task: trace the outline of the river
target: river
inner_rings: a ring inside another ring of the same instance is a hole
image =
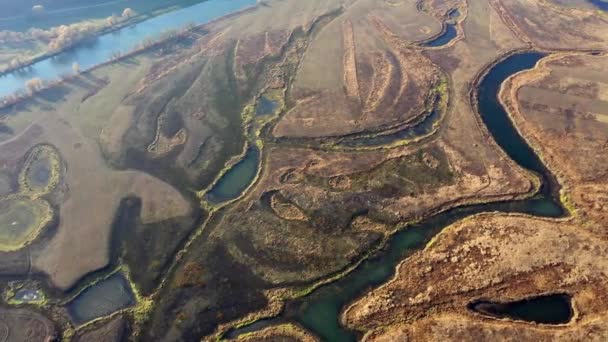
[[[393,236],[381,252],[360,264],[354,271],[337,281],[320,287],[307,296],[288,303],[283,313],[278,317],[257,322],[255,326],[242,328],[229,333],[230,337],[252,330],[258,330],[266,326],[288,321],[297,322],[325,341],[346,342],[356,341],[357,334],[344,328],[339,324],[339,314],[344,307],[366,291],[387,282],[394,274],[396,267],[405,257],[422,248],[438,233],[445,227],[466,217],[479,213],[496,211],[525,213],[545,217],[562,217],[565,212],[556,196],[557,192],[549,180],[553,178],[538,157],[513,126],[505,110],[498,100],[498,92],[503,81],[515,73],[532,68],[545,54],[528,52],[513,55],[498,63],[488,72],[479,85],[477,96],[480,115],[497,142],[513,160],[522,166],[540,175],[543,181],[541,191],[531,199],[465,206],[455,208],[431,217],[417,224],[410,225]]]
[[[256,0],[209,0],[198,4],[167,13],[127,27],[101,35],[94,39],[76,46],[54,56],[39,61],[26,68],[22,69],[0,76],[0,98],[8,95],[24,87],[27,80],[37,77],[47,81],[57,80],[63,75],[73,73],[72,64],[78,63],[81,69],[85,70],[94,66],[110,60],[115,52],[125,52],[133,49],[146,39],[153,39],[164,32],[180,29],[191,23],[202,24],[247,7],[255,5]]]

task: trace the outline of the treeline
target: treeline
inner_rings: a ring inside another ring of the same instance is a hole
[[[55,53],[70,47],[84,40],[93,36],[103,30],[111,28],[116,25],[124,22],[136,14],[132,9],[126,8],[120,16],[113,15],[102,21],[96,22],[86,22],[63,25],[46,30],[37,28],[32,28],[26,32],[0,31],[0,44],[33,42],[40,42],[46,45],[45,53]],[[23,66],[29,63],[29,59],[16,57],[9,62],[9,69],[15,69]]]

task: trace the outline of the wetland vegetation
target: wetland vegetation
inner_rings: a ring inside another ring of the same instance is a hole
[[[518,336],[519,340],[577,339],[590,332],[608,335],[604,304],[607,264],[596,256],[608,248],[603,239],[606,215],[605,161],[605,80],[600,71],[606,62],[605,15],[580,2],[495,0],[295,1],[209,0],[184,9],[176,8],[121,29],[0,78],[0,86],[7,93],[20,89],[27,78],[37,77],[32,93],[4,103],[0,113],[0,282],[5,306],[20,306],[0,311],[0,335],[33,321],[40,339],[95,340],[101,336],[138,341],[213,340],[375,341],[388,340],[486,340],[488,336]],[[180,27],[188,21],[195,23],[176,35],[159,37],[165,27]],[[113,52],[139,46],[147,36],[158,40],[122,57]],[[44,84],[75,67],[83,69],[59,82]]]

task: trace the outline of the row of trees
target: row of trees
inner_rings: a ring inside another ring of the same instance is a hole
[[[37,41],[45,43],[51,52],[66,48],[104,29],[110,28],[131,18],[137,14],[130,8],[125,8],[120,16],[113,15],[100,22],[88,22],[76,23],[68,25],[63,25],[46,30],[37,28],[31,28],[26,32],[0,31],[0,44],[5,43],[18,43],[30,41]]]

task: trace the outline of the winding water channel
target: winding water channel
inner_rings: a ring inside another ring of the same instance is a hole
[[[356,341],[356,333],[343,328],[339,323],[339,314],[343,307],[367,290],[384,283],[393,275],[397,264],[410,254],[424,247],[427,242],[445,227],[468,216],[483,212],[497,211],[526,213],[546,217],[558,217],[564,215],[564,211],[557,197],[557,190],[552,176],[534,152],[513,126],[507,114],[496,97],[503,81],[515,73],[532,67],[545,55],[535,52],[527,52],[508,57],[493,67],[480,83],[477,95],[479,111],[484,122],[496,141],[515,162],[541,176],[544,185],[536,196],[528,200],[512,201],[458,207],[431,217],[395,234],[381,252],[360,264],[354,271],[337,281],[320,287],[307,296],[288,303],[286,309],[279,317],[258,322],[234,332],[233,335],[285,321],[295,321],[326,341]],[[194,6],[165,14],[138,24],[103,35],[88,44],[83,44],[55,56],[36,63],[27,69],[0,76],[0,98],[24,87],[25,80],[37,77],[47,80],[54,80],[71,71],[72,63],[78,63],[83,70],[107,61],[115,51],[128,51],[148,37],[153,37],[164,31],[179,28],[189,23],[200,24],[254,4],[256,0],[210,0]],[[221,200],[229,199],[242,189],[228,186],[224,178],[212,195]],[[244,160],[241,167],[248,170],[249,163],[257,165],[257,152]],[[239,171],[235,175],[229,174],[225,177],[246,178]]]
[[[399,262],[421,248],[446,226],[464,218],[478,213],[495,211],[525,213],[545,217],[562,217],[565,212],[558,199],[553,177],[530,147],[513,126],[505,110],[498,100],[498,92],[502,83],[510,76],[520,71],[532,68],[545,54],[533,52],[525,52],[508,57],[491,68],[479,85],[477,95],[479,112],[484,122],[496,141],[515,162],[541,176],[543,184],[538,194],[530,199],[464,206],[455,208],[431,217],[419,223],[410,226],[394,235],[380,253],[362,263],[353,271],[338,281],[319,287],[309,295],[289,303],[283,313],[278,317],[257,322],[252,325],[229,333],[233,336],[285,321],[295,321],[326,341],[356,341],[357,334],[344,328],[339,324],[339,315],[344,306],[368,290],[384,283],[392,277]]]
[[[50,81],[59,79],[62,75],[71,74],[73,64],[78,63],[81,69],[85,70],[109,60],[114,53],[132,50],[145,40],[157,37],[164,32],[182,28],[191,23],[202,24],[255,4],[257,0],[209,0],[198,4],[167,13],[139,23],[101,35],[85,43],[80,44],[56,55],[39,61],[26,68],[22,69],[0,76],[0,99],[24,87],[26,81],[35,77]]]

